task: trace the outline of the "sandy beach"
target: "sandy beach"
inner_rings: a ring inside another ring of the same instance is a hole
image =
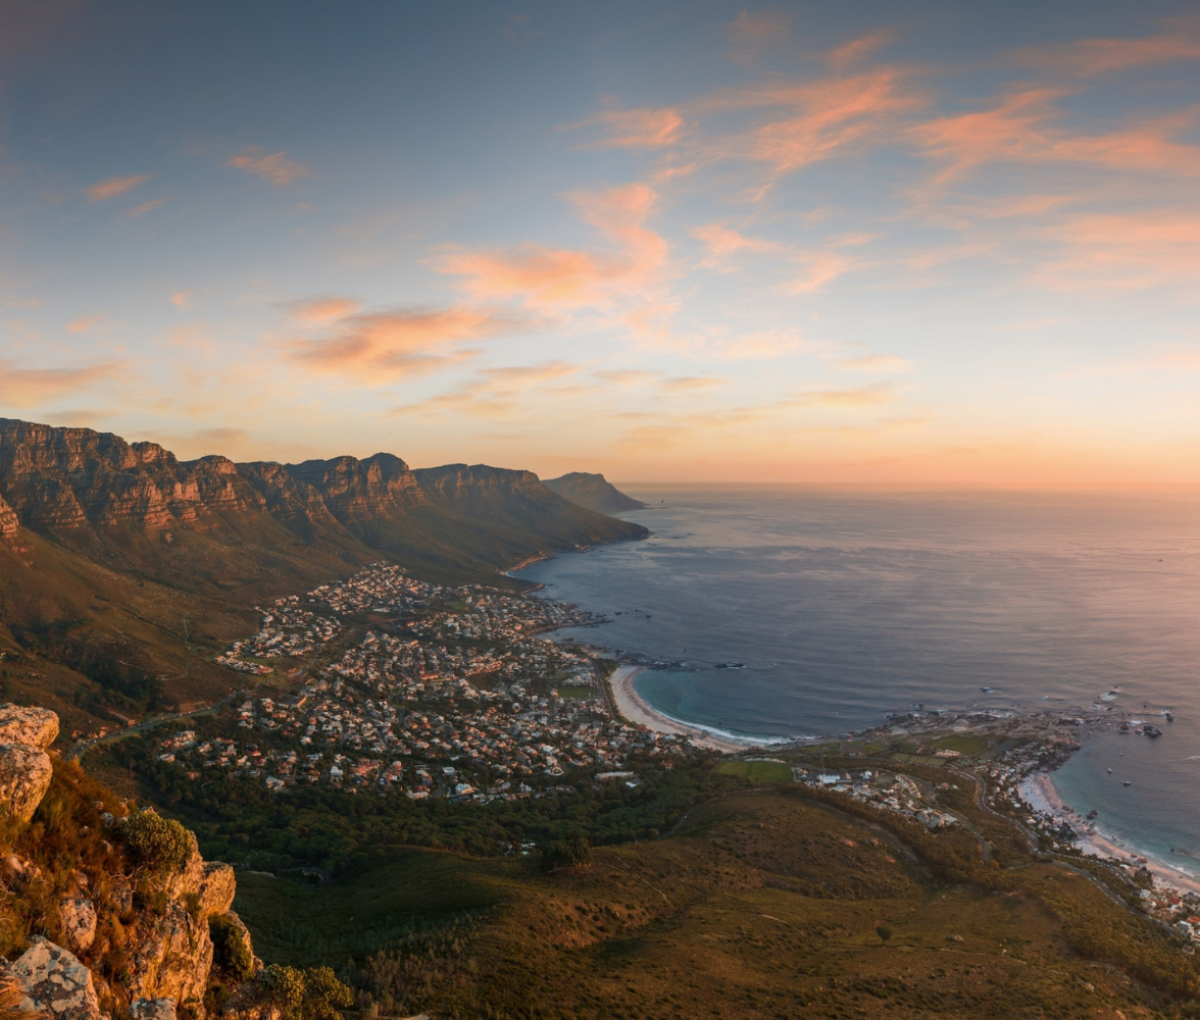
[[[1160,859],[1148,855],[1102,832],[1072,809],[1062,799],[1054,785],[1050,773],[1036,772],[1023,779],[1019,786],[1019,797],[1035,810],[1049,813],[1066,819],[1079,834],[1076,844],[1085,854],[1094,854],[1099,857],[1129,863],[1132,855],[1145,863],[1146,867],[1162,885],[1200,894],[1200,878],[1179,869]]]
[[[619,714],[630,723],[646,727],[657,732],[686,735],[699,746],[725,753],[742,752],[755,745],[752,741],[744,744],[721,738],[700,727],[687,724],[664,715],[651,708],[634,690],[634,680],[644,669],[639,666],[622,665],[617,668],[608,681],[613,700]]]

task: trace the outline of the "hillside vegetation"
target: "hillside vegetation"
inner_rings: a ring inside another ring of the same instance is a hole
[[[403,1016],[422,1009],[446,1017],[955,1017],[1140,1017],[1194,1015],[1187,1003],[1196,996],[1194,965],[1162,934],[1132,916],[1092,883],[1068,869],[1031,860],[1010,871],[982,864],[974,837],[960,831],[913,840],[876,824],[784,789],[732,795],[691,811],[677,832],[666,838],[620,847],[596,847],[587,866],[541,875],[534,858],[477,859],[430,851],[408,850],[354,878],[317,887],[259,874],[241,877],[236,905],[266,960],[335,965],[358,992],[360,1004]],[[947,864],[965,869],[957,879],[946,878]]]

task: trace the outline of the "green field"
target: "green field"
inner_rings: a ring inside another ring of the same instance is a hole
[[[964,755],[978,755],[988,748],[988,741],[985,736],[957,735],[944,736],[930,742],[935,749],[955,750]]]
[[[561,698],[586,700],[598,694],[597,688],[583,685],[562,685],[557,688],[557,692]]]
[[[737,776],[754,783],[764,783],[769,784],[791,782],[793,778],[791,768],[784,763],[761,761],[731,761],[722,763],[715,769],[718,773]]]

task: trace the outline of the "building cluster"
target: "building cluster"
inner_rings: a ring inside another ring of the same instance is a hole
[[[650,732],[624,723],[612,713],[597,667],[590,658],[538,635],[558,627],[590,624],[593,616],[544,598],[518,595],[476,585],[451,587],[418,582],[397,566],[376,564],[345,581],[274,603],[255,637],[236,643],[226,657],[247,666],[269,654],[307,660],[303,685],[272,697],[250,690],[236,708],[237,728],[249,731],[243,739],[224,738],[200,744],[180,733],[163,742],[159,759],[174,761],[198,776],[211,769],[260,780],[271,790],[321,783],[349,790],[399,791],[415,799],[435,796],[486,801],[572,790],[581,783],[603,783],[617,774],[632,787],[640,782],[627,766],[631,759],[656,759],[667,764],[695,752],[687,738]]]
[[[960,823],[954,815],[930,806],[920,785],[909,776],[874,770],[864,770],[852,772],[820,772],[794,767],[793,773],[797,781],[806,785],[843,793],[860,802],[910,818],[934,830],[949,828]],[[949,790],[952,784],[944,783],[940,786]]]

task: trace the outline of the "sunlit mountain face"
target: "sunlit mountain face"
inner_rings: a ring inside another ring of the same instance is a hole
[[[1011,5],[789,3],[766,8],[716,2],[391,4],[21,2],[0,9],[0,231],[0,414],[157,440],[189,458],[210,453],[283,462],[392,449],[417,466],[457,461],[499,463],[551,477],[580,469],[622,479],[1010,484],[1196,482],[1200,148],[1195,122],[1200,21],[1187,3]]]

